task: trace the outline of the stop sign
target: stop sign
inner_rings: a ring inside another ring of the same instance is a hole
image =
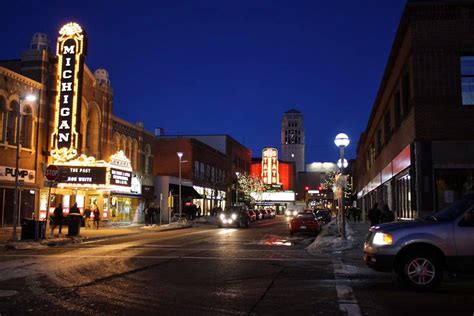
[[[57,166],[53,165],[50,165],[46,168],[45,172],[45,176],[49,181],[53,181],[56,180],[59,175],[59,169]]]

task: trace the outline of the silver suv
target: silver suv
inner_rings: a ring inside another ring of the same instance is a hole
[[[433,289],[440,284],[445,270],[452,272],[474,272],[474,194],[467,196],[446,208],[423,220],[400,222],[395,222],[377,225],[370,228],[364,246],[364,260],[368,266],[376,270],[388,272],[395,271],[401,282],[408,285],[416,290],[424,291]]]

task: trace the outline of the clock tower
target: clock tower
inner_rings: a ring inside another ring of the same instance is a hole
[[[293,108],[283,113],[281,129],[281,142],[282,160],[290,162],[295,162],[296,173],[305,171],[305,138],[303,117],[301,113]]]

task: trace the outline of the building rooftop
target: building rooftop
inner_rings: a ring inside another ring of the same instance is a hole
[[[301,113],[301,112],[293,108],[285,112],[285,114],[290,113],[299,113],[297,114]]]

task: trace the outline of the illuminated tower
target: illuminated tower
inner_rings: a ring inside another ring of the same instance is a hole
[[[296,173],[305,171],[305,138],[303,117],[301,113],[293,108],[283,113],[281,129],[281,144],[282,158],[284,161],[295,162]]]

